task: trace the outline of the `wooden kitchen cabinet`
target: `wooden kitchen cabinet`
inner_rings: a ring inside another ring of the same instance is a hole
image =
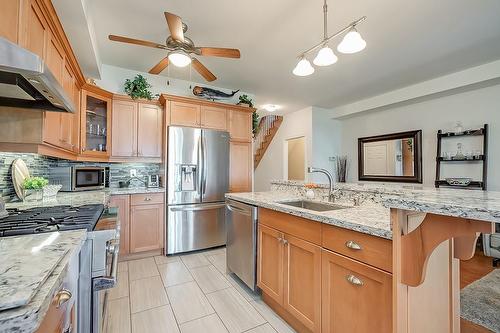
[[[113,100],[112,115],[112,157],[130,157],[137,156],[137,116],[138,104],[133,101]]]
[[[258,274],[257,283],[260,288],[275,301],[280,304],[283,304],[283,298],[284,290],[283,286],[284,280],[284,257],[283,253],[284,245],[282,241],[284,235],[279,231],[261,224],[258,225]]]
[[[46,53],[46,46],[50,32],[49,26],[40,6],[36,0],[28,0],[28,5],[24,8],[27,8],[27,12],[23,14],[23,5],[26,1],[20,1],[20,11],[18,14],[24,15],[25,19],[20,19],[16,27],[18,31],[18,44],[30,51],[45,59]]]
[[[203,105],[205,106],[201,106],[201,127],[204,128],[219,130],[223,131],[227,130],[227,110],[224,108],[211,106],[207,106]]]
[[[322,333],[341,333],[345,332],[360,333],[370,332],[377,333],[392,332],[392,278],[391,274],[333,252],[322,250]]]
[[[190,103],[175,101],[170,101],[170,125],[179,126],[200,127],[201,123],[201,106],[198,104]]]
[[[131,206],[130,215],[130,252],[134,253],[162,249],[163,247],[164,204],[144,204]]]
[[[230,141],[230,163],[229,190],[232,192],[247,192],[252,190],[252,176],[253,172],[252,165],[252,144],[244,142],[236,142]]]
[[[118,208],[118,216],[120,223],[120,255],[125,255],[129,253],[129,245],[130,239],[129,230],[130,208],[130,195],[115,195],[110,197],[110,206]]]
[[[321,328],[321,247],[262,224],[259,224],[258,275],[258,285],[264,293],[289,313],[305,327],[312,332],[320,332]]]
[[[112,159],[117,160],[160,159],[162,155],[163,123],[163,110],[157,103],[144,100],[135,101],[125,96],[117,96],[113,99],[112,126]]]
[[[163,118],[163,112],[160,106],[156,105],[139,103],[138,114],[138,122],[137,126],[138,140],[137,144],[138,148],[138,157],[155,158],[161,158],[162,154]]]
[[[117,207],[120,221],[120,256],[122,257],[131,254],[148,251],[156,250],[160,250],[164,248],[164,193],[146,193],[144,194],[122,195],[112,195],[110,201],[110,206]]]
[[[80,154],[84,161],[86,157],[96,161],[107,161],[110,155],[111,147],[111,128],[112,99],[112,94],[95,86],[89,84],[85,84],[82,90],[81,98],[80,125],[80,143],[81,147]]]
[[[17,44],[19,39],[19,14],[21,11],[21,0],[0,0],[0,6],[3,12],[2,20],[0,20],[0,36],[4,37],[12,42]]]
[[[296,237],[285,234],[284,238],[285,248],[285,260],[284,269],[285,275],[283,307],[297,319],[306,327],[313,332],[321,332],[321,247]]]
[[[252,112],[243,111],[239,110],[231,110],[229,117],[229,128],[230,136],[232,141],[248,142],[252,142]]]

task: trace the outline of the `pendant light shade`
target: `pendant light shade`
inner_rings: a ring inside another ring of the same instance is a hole
[[[319,66],[326,66],[331,65],[337,62],[338,59],[331,48],[325,45],[323,48],[322,47],[313,61],[314,65]]]
[[[340,44],[338,45],[337,50],[342,53],[346,54],[350,54],[358,52],[362,50],[366,47],[366,42],[355,28],[352,28],[344,37]]]
[[[314,73],[314,69],[308,60],[303,57],[302,57],[292,72],[294,75],[299,76],[306,76],[310,75]]]
[[[174,66],[179,67],[184,67],[190,64],[191,62],[191,58],[188,54],[181,50],[177,51],[173,51],[168,54],[168,59]]]

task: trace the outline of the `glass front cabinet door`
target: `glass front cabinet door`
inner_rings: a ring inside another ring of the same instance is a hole
[[[110,154],[111,149],[110,145],[111,141],[111,135],[110,131],[111,127],[111,94],[96,87],[87,88],[82,90],[81,133],[81,155],[91,157],[100,158],[108,158]]]

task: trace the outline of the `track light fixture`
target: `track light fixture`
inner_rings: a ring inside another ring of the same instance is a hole
[[[357,25],[366,19],[366,16],[361,17],[333,35],[328,37],[327,32],[327,2],[324,0],[323,10],[324,18],[324,37],[322,41],[299,55],[299,60],[292,73],[297,76],[307,76],[313,74],[315,70],[307,58],[307,55],[313,51],[321,47],[313,61],[313,64],[317,66],[328,66],[336,63],[338,59],[332,49],[328,46],[328,42],[336,37],[346,33],[342,41],[338,44],[337,49],[338,52],[346,54],[352,54],[363,50],[366,46],[366,41],[364,40],[356,29]]]

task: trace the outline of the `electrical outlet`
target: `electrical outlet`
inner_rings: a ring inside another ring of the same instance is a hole
[[[137,170],[135,169],[130,169],[130,177],[136,177],[137,175]]]

